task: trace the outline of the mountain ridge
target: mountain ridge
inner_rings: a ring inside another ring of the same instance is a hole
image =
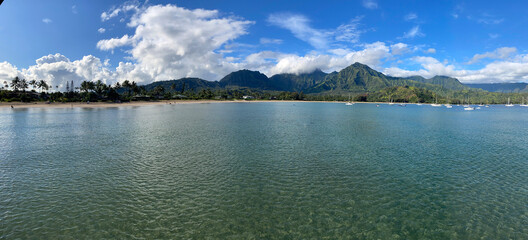
[[[420,76],[402,77],[396,77],[388,76],[371,68],[367,65],[357,62],[337,72],[327,73],[317,69],[310,73],[293,74],[289,73],[276,74],[270,77],[259,72],[246,69],[236,71],[228,74],[219,81],[210,81],[198,78],[183,78],[175,80],[159,81],[144,85],[148,90],[158,85],[162,85],[167,90],[192,89],[197,90],[209,88],[209,89],[234,88],[246,88],[262,90],[275,91],[302,92],[307,93],[320,94],[329,92],[339,94],[369,92],[378,91],[387,87],[400,86],[412,86],[437,91],[460,90],[470,89],[471,88],[461,83],[458,79],[445,76],[435,76],[428,79]]]

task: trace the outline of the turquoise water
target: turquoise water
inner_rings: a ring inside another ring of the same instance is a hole
[[[409,105],[405,107],[383,105],[377,109],[374,104],[300,103],[223,103],[146,106],[142,107],[55,109],[0,109],[0,239],[115,238],[162,238],[305,239],[309,238],[404,239],[528,239],[528,108],[494,106],[476,111],[463,111],[461,106],[451,109]]]

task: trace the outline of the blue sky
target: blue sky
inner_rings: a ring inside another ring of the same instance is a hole
[[[216,1],[196,0],[174,1],[82,1],[78,0],[26,1],[5,0],[0,9],[0,80],[7,80],[17,75],[29,79],[43,79],[59,86],[67,81],[102,80],[108,83],[130,79],[141,83],[185,77],[199,77],[209,80],[218,80],[227,73],[244,68],[261,71],[269,76],[279,73],[301,73],[321,69],[328,72],[341,69],[357,61],[368,65],[389,75],[398,76],[421,75],[427,77],[446,75],[459,78],[463,82],[528,82],[528,16],[525,12],[528,4],[521,1],[395,1],[367,0],[345,1]]]

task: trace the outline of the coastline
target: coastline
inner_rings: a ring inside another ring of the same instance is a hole
[[[144,106],[159,105],[182,104],[198,104],[221,103],[250,103],[273,102],[316,102],[339,103],[343,103],[345,102],[331,101],[311,101],[289,100],[253,100],[249,101],[241,100],[176,100],[161,100],[159,101],[138,101],[118,103],[106,102],[92,102],[88,103],[84,102],[64,102],[66,103],[58,102],[47,103],[45,102],[31,102],[27,103],[23,102],[0,102],[0,108],[11,108],[12,105],[14,109],[15,108],[94,108],[117,107],[133,107]]]
[[[252,100],[248,101],[244,100],[160,100],[158,101],[138,101],[118,103],[108,102],[92,102],[88,103],[84,102],[54,102],[50,103],[42,102],[0,102],[0,109],[9,108],[13,107],[14,108],[96,108],[119,107],[133,107],[146,106],[159,105],[182,104],[199,104],[222,103],[255,103],[278,102],[301,103],[305,102],[320,103],[346,103],[346,101],[313,101],[291,100]],[[357,104],[389,104],[386,102],[353,102]],[[404,103],[394,102],[394,104],[417,104],[415,103]],[[422,103],[425,105],[429,105],[431,103]]]

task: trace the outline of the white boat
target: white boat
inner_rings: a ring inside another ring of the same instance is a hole
[[[349,94],[349,98],[348,102],[345,103],[345,105],[350,106],[350,105],[354,105],[355,104],[351,101],[350,96]]]
[[[504,106],[509,107],[513,107],[514,105],[510,103],[510,98],[508,98],[508,103]]]
[[[468,98],[468,104],[466,105],[464,105],[464,110],[467,111],[471,111],[475,110],[475,108],[470,106],[469,97]]]
[[[528,107],[528,104],[525,104],[524,99],[523,97],[522,100],[522,104],[519,106],[524,107]],[[527,98],[528,100],[528,97]]]
[[[448,108],[452,108],[453,106],[449,104],[446,104],[445,107]]]
[[[416,103],[417,106],[422,106],[424,104],[420,103]]]
[[[439,104],[437,103],[437,99],[435,96],[435,103],[430,105],[433,107],[441,107],[442,105],[443,104]]]

